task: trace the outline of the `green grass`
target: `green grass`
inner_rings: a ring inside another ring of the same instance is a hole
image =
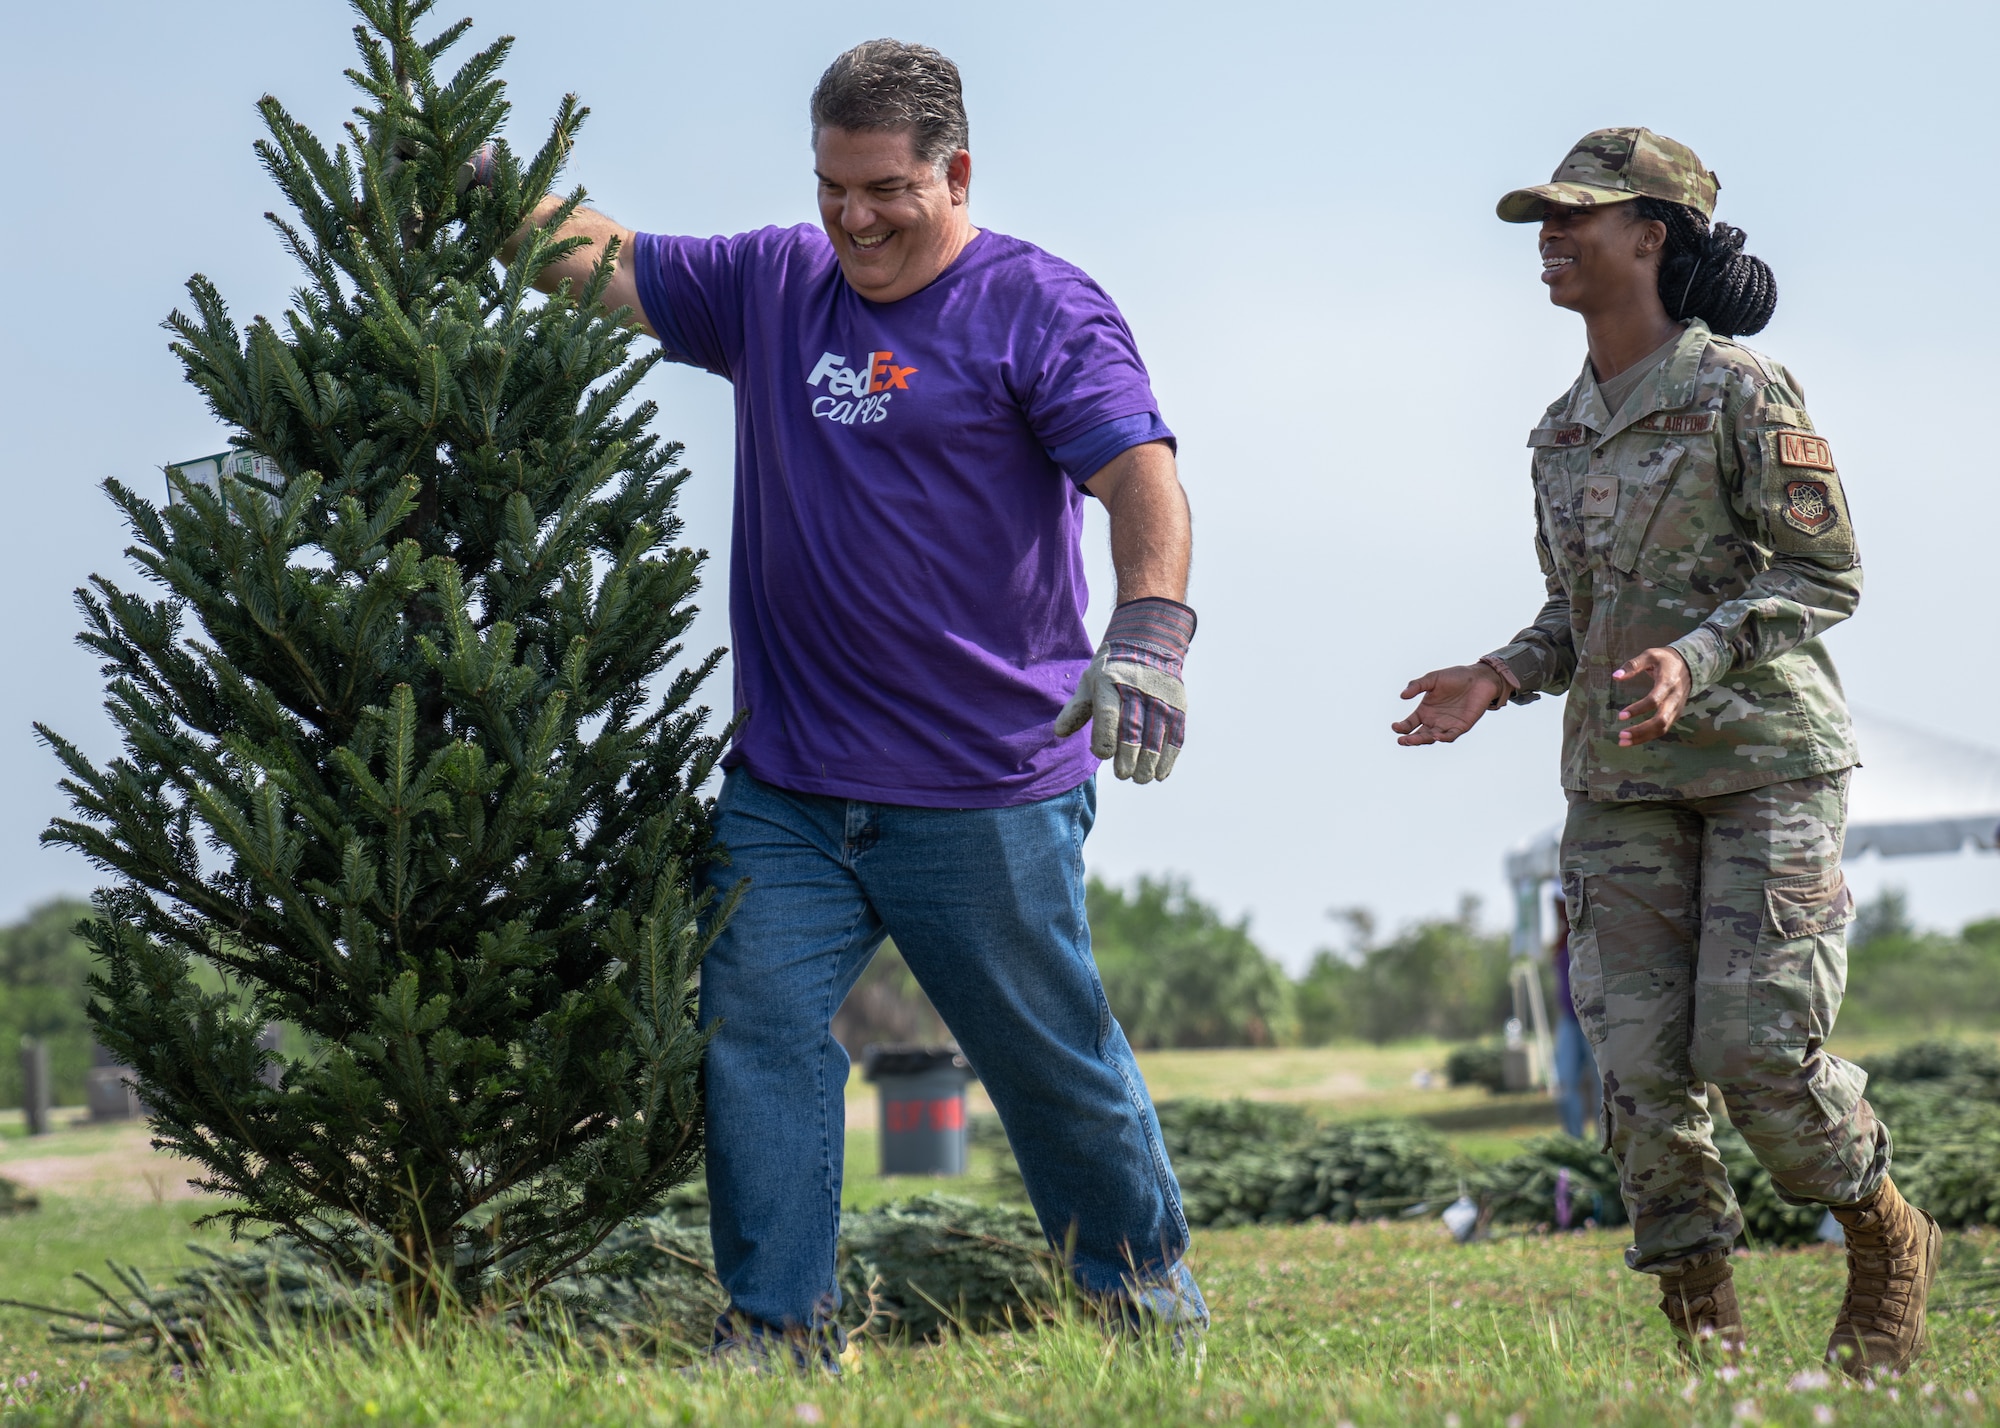
[[[1193,1258],[1217,1321],[1200,1355],[1182,1361],[1152,1342],[1106,1342],[1090,1324],[1069,1319],[1030,1333],[965,1338],[932,1347],[863,1342],[857,1369],[838,1381],[706,1372],[684,1377],[681,1364],[522,1349],[481,1324],[453,1323],[417,1342],[386,1332],[354,1342],[291,1341],[180,1381],[141,1365],[53,1346],[34,1315],[0,1310],[0,1419],[98,1423],[529,1424],[875,1425],[1158,1424],[1548,1425],[2000,1423],[2000,1323],[1984,1289],[2000,1271],[2000,1235],[1954,1235],[1935,1304],[1932,1353],[1901,1384],[1865,1392],[1818,1380],[1818,1358],[1841,1289],[1842,1259],[1827,1249],[1743,1255],[1737,1272],[1756,1355],[1733,1381],[1691,1374],[1673,1355],[1649,1279],[1623,1270],[1617,1235],[1517,1236],[1460,1248],[1433,1223],[1342,1226],[1315,1225],[1198,1232]],[[1550,1124],[1546,1099],[1412,1087],[1411,1072],[1442,1065],[1442,1048],[1419,1046],[1267,1053],[1152,1053],[1143,1062],[1157,1094],[1298,1100],[1329,1116],[1419,1115],[1474,1159],[1497,1159]],[[121,1200],[46,1194],[41,1212],[0,1220],[0,1295],[82,1307],[90,1292],[66,1276],[113,1258],[159,1275],[185,1260],[198,1202],[153,1203],[141,1184]],[[979,1148],[969,1177],[950,1182],[878,1177],[872,1115],[848,1132],[846,1203],[856,1209],[939,1188],[992,1200],[1009,1192]],[[95,1127],[33,1143],[0,1138],[0,1161],[53,1153],[90,1157],[114,1140]],[[227,1236],[211,1228],[200,1241],[221,1248]]]
[[[838,1380],[712,1372],[684,1378],[677,1366],[570,1351],[532,1355],[476,1324],[454,1324],[417,1343],[383,1332],[358,1343],[290,1342],[182,1380],[49,1350],[18,1315],[6,1324],[9,1383],[35,1369],[39,1380],[7,1390],[9,1417],[121,1423],[510,1424],[1283,1424],[1300,1423],[1514,1425],[1625,1424],[1916,1424],[2000,1422],[2000,1352],[1990,1311],[1949,1304],[1934,1317],[1934,1353],[1890,1393],[1818,1384],[1816,1358],[1840,1288],[1841,1259],[1827,1250],[1743,1255],[1738,1268],[1756,1357],[1733,1381],[1690,1375],[1671,1355],[1645,1279],[1622,1270],[1612,1235],[1516,1238],[1459,1248],[1433,1226],[1310,1226],[1204,1233],[1195,1259],[1218,1321],[1201,1354],[1178,1360],[1160,1343],[1106,1341],[1086,1322],[1068,1320],[1033,1333],[968,1338],[929,1348],[863,1343],[857,1370]],[[1951,1251],[1959,1273],[2000,1257],[1993,1236],[1955,1237]],[[10,1253],[33,1235],[18,1222],[0,1228],[0,1252]]]
[[[197,1242],[222,1250],[230,1244],[226,1231],[219,1227],[196,1230],[192,1222],[213,1204],[185,1199],[154,1204],[44,1195],[39,1211],[0,1219],[0,1296],[73,1308],[86,1307],[94,1296],[73,1274],[81,1269],[102,1278],[106,1260],[143,1266],[147,1271],[165,1271],[194,1259],[185,1246]],[[0,1329],[9,1347],[19,1346],[21,1325],[0,1316]]]

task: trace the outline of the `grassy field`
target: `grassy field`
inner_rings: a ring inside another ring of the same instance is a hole
[[[1756,1355],[1734,1376],[1693,1375],[1675,1360],[1645,1279],[1623,1270],[1615,1235],[1515,1236],[1461,1248],[1432,1223],[1277,1227],[1200,1233],[1193,1257],[1217,1321],[1201,1352],[1177,1359],[1163,1344],[1106,1340],[1087,1322],[1065,1319],[1026,1334],[968,1337],[924,1348],[865,1341],[843,1379],[761,1378],[573,1351],[530,1354],[481,1324],[452,1324],[419,1344],[388,1334],[357,1343],[290,1342],[186,1379],[51,1346],[37,1318],[0,1311],[0,1413],[10,1420],[140,1423],[560,1423],[970,1425],[1151,1423],[1533,1425],[1578,1424],[1908,1424],[2000,1422],[2000,1337],[1988,1286],[2000,1269],[2000,1236],[1953,1236],[1929,1357],[1904,1381],[1865,1392],[1825,1378],[1816,1360],[1841,1289],[1842,1259],[1827,1249],[1741,1255],[1737,1266]],[[1414,1089],[1411,1072],[1442,1063],[1425,1047],[1380,1052],[1172,1054],[1145,1060],[1160,1095],[1249,1093],[1315,1102],[1332,1114],[1420,1114],[1476,1148],[1541,1126],[1532,1100]],[[158,1196],[153,1181],[79,1176],[77,1191],[46,1190],[41,1211],[0,1221],[0,1295],[81,1305],[89,1293],[65,1274],[113,1258],[161,1272],[186,1255],[186,1241],[226,1244],[221,1231],[191,1232],[201,1202]],[[927,1187],[873,1176],[873,1130],[856,1123],[849,1136],[850,1200],[861,1205]],[[123,1161],[132,1149],[115,1134],[75,1131],[67,1159]],[[0,1173],[64,1147],[8,1137],[0,1125]],[[993,1194],[992,1179],[975,1174],[963,1188]]]

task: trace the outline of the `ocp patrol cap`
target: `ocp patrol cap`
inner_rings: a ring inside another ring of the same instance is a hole
[[[1523,224],[1542,220],[1545,203],[1573,207],[1590,207],[1650,197],[1694,208],[1706,218],[1712,215],[1720,182],[1687,146],[1642,127],[1600,129],[1581,138],[1556,170],[1549,183],[1510,191],[1497,203],[1497,215],[1504,221]]]

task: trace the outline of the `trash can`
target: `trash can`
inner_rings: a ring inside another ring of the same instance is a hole
[[[968,1128],[965,1106],[965,1086],[974,1078],[964,1057],[955,1048],[905,1045],[869,1045],[863,1051],[864,1077],[877,1085],[881,1175],[957,1176],[966,1172]]]

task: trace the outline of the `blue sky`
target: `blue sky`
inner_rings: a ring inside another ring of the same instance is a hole
[[[1398,750],[1385,730],[1406,677],[1501,644],[1537,607],[1523,434],[1578,370],[1581,325],[1544,301],[1530,230],[1491,217],[1499,192],[1544,178],[1577,136],[1606,124],[1643,123],[1688,142],[1723,179],[1718,216],[1744,227],[1782,285],[1777,319],[1755,343],[1795,370],[1846,477],[1869,570],[1862,612],[1830,638],[1855,704],[1889,718],[1995,748],[1995,441],[1988,413],[1995,358],[1993,6],[1765,5],[1551,9],[1518,4],[936,4],[899,11],[813,4],[533,6],[511,0],[476,7],[477,37],[514,33],[515,142],[536,140],[565,90],[592,106],[572,170],[601,207],[640,229],[711,233],[813,217],[805,96],[833,53],[884,31],[941,47],[961,64],[972,117],[975,221],[1036,242],[1092,271],[1128,312],[1176,432],[1198,523],[1190,746],[1167,786],[1108,787],[1089,856],[1107,876],[1176,869],[1294,965],[1337,934],[1325,910],[1363,903],[1392,925],[1480,892],[1501,915],[1500,854],[1559,820],[1557,701],[1507,712],[1452,749]],[[195,270],[215,278],[239,315],[281,310],[296,279],[261,215],[277,198],[249,152],[265,90],[326,133],[346,114],[349,12],[331,0],[160,6],[115,1],[11,14],[0,80],[15,196],[0,236],[9,293],[0,334],[0,395],[14,514],[3,530],[6,682],[0,693],[0,917],[95,881],[87,865],[34,842],[59,805],[54,762],[28,734],[36,718],[108,751],[94,662],[72,645],[71,588],[120,562],[121,532],[97,485],[225,444],[168,354],[158,324]],[[690,538],[716,552],[700,640],[728,643],[723,611],[731,455],[729,389],[714,377],[672,370],[648,379],[668,434],[688,443]],[[1945,926],[2000,909],[2000,859],[1967,857],[1852,869],[1858,890],[1904,883],[1920,919]],[[1099,624],[1110,589],[1101,524],[1089,534]]]

